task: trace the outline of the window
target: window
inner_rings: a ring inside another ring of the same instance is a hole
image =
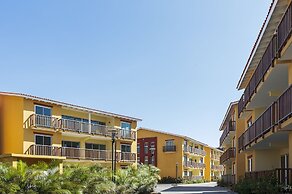
[[[189,174],[190,177],[192,177],[192,171],[190,171]]]
[[[131,152],[131,145],[127,144],[121,144],[121,152],[129,152],[127,153]]]
[[[200,163],[204,163],[204,160],[202,156],[200,159]]]
[[[200,171],[200,176],[204,176],[203,170]]]
[[[154,154],[155,148],[155,142],[151,142],[150,145],[150,149],[152,156]]]
[[[184,171],[184,176],[188,176],[188,171]]]
[[[144,156],[144,164],[148,164],[148,156]]]
[[[137,154],[140,154],[140,144],[138,142],[137,147]]]
[[[151,164],[153,164],[154,166],[155,162],[155,158],[153,154],[151,157]]]
[[[123,137],[131,137],[131,123],[125,122],[121,122],[121,132]]]
[[[249,128],[252,124],[252,117],[250,117],[247,122],[247,128]]]
[[[140,158],[140,156],[137,156],[137,162],[140,163],[141,163]]]
[[[35,105],[35,114],[49,116],[51,116],[51,108],[49,107],[47,107],[39,105]]]
[[[148,154],[148,142],[144,142],[144,154]]]
[[[174,146],[174,140],[166,140],[166,142],[165,140],[166,146]]]
[[[186,167],[187,163],[187,155],[184,155],[184,164]]]
[[[106,145],[102,144],[96,144],[90,143],[86,143],[85,146],[86,149],[90,149],[101,150],[106,150]]]
[[[80,148],[80,142],[66,141],[62,141],[62,147],[67,147],[76,148]]]
[[[51,141],[52,137],[48,135],[43,135],[37,134],[39,135],[35,135],[35,144],[40,145],[46,145],[50,146],[51,145]]]
[[[247,162],[248,162],[247,166],[248,164],[248,172],[251,172],[252,170],[252,156],[249,156]]]
[[[62,115],[62,119],[77,121],[87,123],[89,123],[89,120],[87,119],[80,118],[66,115]],[[106,126],[105,125],[107,124],[104,122],[93,120],[91,120],[92,125],[93,124]]]

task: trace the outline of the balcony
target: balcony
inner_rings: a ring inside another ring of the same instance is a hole
[[[39,145],[31,145],[25,153],[25,154],[29,155],[33,155],[54,156],[64,156],[68,159],[75,159],[92,160],[107,161],[111,161],[112,159],[112,152],[107,150],[86,149],[82,148],[60,147],[53,146]],[[136,153],[121,152],[117,152],[116,160],[119,162],[135,162],[136,160]]]
[[[280,124],[292,116],[292,84],[274,103],[265,110],[249,128],[240,136],[238,140],[238,144],[239,150],[243,150],[247,148],[246,147],[259,138],[262,137],[277,125]]]
[[[163,146],[163,152],[176,152],[176,146],[174,145],[170,145],[166,146]]]
[[[184,161],[184,166],[188,168],[190,168],[203,169],[207,166],[203,163],[199,163],[192,161]]]
[[[228,135],[231,131],[235,131],[236,129],[236,122],[234,121],[230,121],[227,125],[222,134],[220,138],[220,146],[221,146]]]
[[[220,160],[220,155],[218,154],[214,155],[216,154],[211,154],[211,159],[214,160]]]
[[[123,139],[134,140],[136,139],[136,131],[131,130],[127,130],[115,127],[107,126],[84,122],[67,119],[59,119],[55,117],[48,116],[42,115],[32,114],[26,123],[27,127],[42,128],[59,129],[65,131],[80,133],[96,135],[109,136],[111,136],[111,130],[114,129],[117,131],[117,138]]]
[[[234,158],[235,158],[236,152],[235,153],[235,148],[233,147],[228,149],[222,154],[222,156],[220,158],[220,164],[222,164],[228,160]]]
[[[292,28],[292,5],[290,2],[290,4],[281,20],[281,21],[277,28],[276,33],[273,37],[268,46],[254,73],[247,86],[239,102],[238,107],[238,112],[239,116],[240,114],[244,109],[249,101],[251,100],[252,96],[256,91],[258,84],[263,81],[266,73],[271,66],[273,66],[274,61],[277,57],[281,57],[281,52],[288,40],[291,36]]]
[[[211,165],[211,169],[215,171],[223,171],[224,170],[224,166],[222,165]]]
[[[184,146],[184,152],[193,154],[202,156],[206,156],[206,152],[204,150],[197,148],[189,146]]]
[[[227,184],[231,185],[235,184],[235,175],[222,175],[222,181]]]
[[[247,172],[245,174],[245,178],[247,178],[253,180],[263,179],[269,177],[276,177],[278,184],[283,185],[291,185],[292,183],[292,168],[278,168],[276,169],[263,171],[259,171]]]

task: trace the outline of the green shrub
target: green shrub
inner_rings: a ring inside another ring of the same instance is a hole
[[[159,183],[164,184],[181,183],[183,182],[183,179],[180,177],[177,178],[177,179],[173,177],[167,176],[169,177],[162,177],[160,181],[159,182]]]
[[[268,177],[255,180],[246,178],[239,180],[239,181],[234,187],[235,192],[237,192],[240,194],[270,194],[279,193],[280,189],[279,185],[277,184],[277,180],[275,177],[271,176],[272,177]]]
[[[0,193],[27,193],[32,194],[36,193],[53,194],[89,193],[96,194],[126,194],[130,193],[141,194],[147,194],[152,192],[159,179],[159,169],[152,166],[140,165],[136,168],[132,167],[118,170],[115,176],[115,182],[112,181],[112,174],[110,169],[104,168],[99,165],[88,167],[76,165],[65,165],[63,174],[60,174],[58,167],[56,164],[49,165],[45,163],[41,163],[29,166],[22,162],[19,162],[17,168],[14,168],[8,165],[0,163]]]

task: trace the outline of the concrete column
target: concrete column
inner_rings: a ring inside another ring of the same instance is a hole
[[[59,173],[62,174],[63,174],[63,163],[59,163]]]
[[[289,141],[288,142],[289,146],[288,144],[289,154],[288,152],[289,156],[289,161],[288,165],[290,169],[292,166],[292,132],[289,132]]]
[[[88,116],[89,124],[89,126],[88,131],[90,135],[91,133],[91,113],[89,113]]]
[[[289,64],[288,69],[288,84],[291,85],[292,83],[292,64]]]

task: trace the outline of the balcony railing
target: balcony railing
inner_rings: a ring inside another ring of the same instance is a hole
[[[135,162],[136,160],[136,155],[135,153],[125,152],[119,152],[117,156],[117,160],[119,161],[130,162]]]
[[[28,122],[29,120],[29,125],[32,126],[36,127],[53,128],[57,128],[58,126],[58,119],[54,117],[50,116],[41,115],[35,114],[33,114],[29,117]]]
[[[31,145],[27,150],[25,153],[25,154],[32,155],[36,155],[53,156],[61,156],[61,148],[59,147],[54,146],[40,145]]]
[[[224,170],[224,166],[222,165],[211,165],[211,169],[217,171],[223,171]]]
[[[216,160],[220,160],[220,155],[215,154],[217,155],[211,154],[211,159]]]
[[[263,179],[271,177],[275,177],[277,180],[279,184],[284,185],[291,185],[292,183],[292,168],[277,168],[277,169],[262,171],[260,171],[246,172],[245,175],[246,178],[251,179],[257,181],[255,180]]]
[[[176,146],[174,145],[170,145],[166,146],[163,146],[163,152],[176,152]]]
[[[112,152],[107,150],[87,149],[82,148],[62,147],[51,146],[43,145],[31,145],[24,154],[30,155],[34,155],[53,156],[61,156],[65,157],[69,159],[75,159],[94,160],[102,160],[107,161],[112,160]],[[136,160],[136,153],[121,152],[117,152],[116,159],[119,162],[135,162]]]
[[[184,152],[186,152],[197,155],[205,156],[206,154],[206,152],[204,150],[190,146],[185,146],[184,144]]]
[[[184,166],[186,167],[199,169],[203,169],[207,166],[203,163],[199,163],[192,161],[184,161]]]
[[[117,131],[117,138],[135,140],[136,138],[136,131],[130,130],[121,129],[121,128],[102,125],[78,121],[67,119],[60,119],[50,116],[40,115],[36,114],[32,114],[29,118],[27,122],[25,122],[26,126],[31,127],[37,127],[48,128],[61,129],[65,131],[69,131],[74,132],[92,134],[96,135],[111,136],[111,130],[113,129]]]
[[[227,125],[222,134],[220,138],[220,146],[222,145],[225,139],[231,131],[235,131],[236,129],[236,122],[234,121],[230,121]]]
[[[238,144],[239,150],[243,150],[244,149],[253,142],[264,135],[268,132],[276,125],[283,122],[286,119],[292,116],[292,84],[272,105],[267,108],[263,114],[259,116],[257,120],[240,136],[238,140]]]
[[[232,148],[228,148],[222,155],[220,158],[220,163],[222,164],[226,161],[232,158],[235,158],[236,152],[235,153],[235,149],[233,146]]]
[[[280,52],[284,46],[288,39],[291,35],[292,25],[292,4],[290,4],[284,15],[284,16],[281,21],[278,27],[277,33],[278,35],[278,51]]]
[[[222,175],[222,181],[227,184],[231,185],[235,184],[235,175]]]

